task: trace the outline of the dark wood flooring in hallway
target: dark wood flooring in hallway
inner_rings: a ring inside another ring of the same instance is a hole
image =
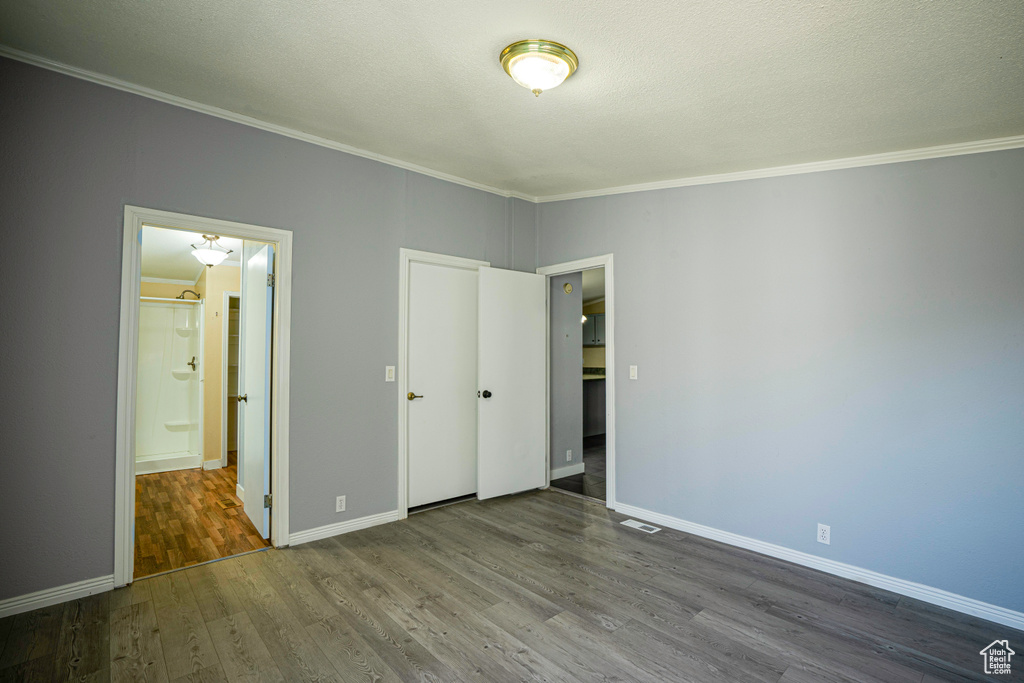
[[[979,651],[995,638],[1007,638],[1019,653],[1024,633],[829,575],[672,530],[649,535],[619,524],[625,517],[585,499],[545,491],[433,509],[401,521],[285,549],[250,554],[141,580],[128,587],[0,620],[0,681],[34,680],[273,681],[613,681],[914,682],[985,680]],[[1022,680],[1017,672],[1000,680]]]
[[[551,481],[550,485],[556,488],[600,500],[606,500],[606,434],[602,434],[583,438],[583,454],[584,472],[579,474],[559,478]]]
[[[139,578],[266,547],[270,544],[264,540],[245,514],[236,493],[237,471],[236,457],[231,452],[228,467],[212,470],[192,469],[136,476],[135,541],[134,576]]]

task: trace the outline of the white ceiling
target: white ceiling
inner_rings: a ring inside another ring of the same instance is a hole
[[[586,270],[582,272],[582,298],[585,303],[604,297],[605,293],[605,271],[603,267],[594,269]]]
[[[590,0],[526,0],[522,2],[354,0],[277,0],[273,2],[174,0],[25,0],[0,3],[0,44],[64,63],[515,193],[544,196],[1024,134],[1024,3],[1019,0],[896,1],[892,0],[692,0]],[[536,37],[566,42],[580,57],[579,71],[560,87],[536,98],[504,75],[496,56],[514,40]]]
[[[192,249],[191,245],[201,243],[203,239],[201,234],[148,226],[143,226],[142,234],[141,277],[196,282],[204,267],[191,253]],[[243,240],[221,237],[218,241],[219,246],[233,250],[224,263],[217,267],[239,267]]]

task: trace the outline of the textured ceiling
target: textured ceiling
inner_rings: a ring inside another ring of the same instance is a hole
[[[0,3],[0,43],[16,49],[516,193],[541,196],[1024,134],[1024,3],[1020,0],[898,1],[699,0],[482,2],[478,0],[439,0],[431,2],[304,0],[248,1],[24,0]],[[560,87],[536,98],[505,76],[496,58],[504,45],[531,36],[566,42],[580,57],[580,70]]]
[[[191,244],[198,244],[203,241],[202,234],[148,226],[144,226],[142,232],[141,275],[148,278],[168,279],[195,282],[202,273],[204,266],[191,254],[192,250]],[[229,267],[239,267],[243,240],[221,237],[218,241],[219,246],[233,251],[224,262]],[[223,263],[216,267],[226,267]]]

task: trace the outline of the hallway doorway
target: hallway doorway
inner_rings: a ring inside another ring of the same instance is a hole
[[[537,272],[548,276],[549,351],[548,356],[548,427],[549,485],[553,489],[598,500],[614,508],[615,438],[614,404],[615,386],[614,355],[613,257],[607,255],[540,268]]]

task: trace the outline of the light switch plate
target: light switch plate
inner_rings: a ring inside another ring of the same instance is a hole
[[[637,365],[629,365],[629,379],[634,380],[638,380],[638,374]]]
[[[395,366],[386,366],[386,373],[385,382],[395,382]]]

